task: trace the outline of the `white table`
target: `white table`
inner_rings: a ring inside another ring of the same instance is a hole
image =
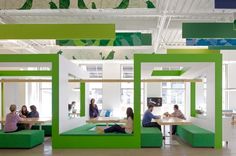
[[[172,135],[172,132],[170,131],[170,134],[169,136],[166,136],[165,131],[165,126],[170,126],[170,129],[171,131],[171,126],[174,125],[188,125],[193,123],[189,120],[185,120],[175,117],[164,117],[160,119],[155,119],[155,120],[159,125],[163,126],[164,130],[163,128],[164,137],[170,137],[171,139]],[[166,139],[164,141],[165,146],[166,145],[167,145],[165,141]]]
[[[39,125],[39,129],[42,130],[42,124],[51,122],[51,118],[23,118],[23,120],[21,121],[19,121],[19,123],[26,124],[35,125],[35,124]],[[3,125],[5,125],[5,119],[1,120],[0,119],[0,123]]]
[[[88,120],[85,121],[88,123],[106,123],[107,127],[109,123],[125,123],[126,121],[126,120],[116,117],[98,117],[96,118],[91,118]]]

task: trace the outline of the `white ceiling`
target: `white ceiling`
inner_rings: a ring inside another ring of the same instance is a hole
[[[154,51],[162,53],[165,48],[181,47],[185,46],[185,39],[182,39],[182,33],[181,28],[183,22],[233,22],[233,10],[218,10],[214,9],[214,0],[158,0],[156,6],[158,8],[154,9],[134,8],[117,10],[118,9],[91,9],[87,10],[75,9],[60,10],[38,9],[30,10],[26,11],[22,10],[0,10],[0,23],[13,23],[112,23],[116,24],[116,30],[119,32],[147,32],[152,33],[153,39],[153,45],[146,47],[89,47],[64,47],[56,46],[54,40],[40,40],[6,41],[0,41],[0,53],[55,53],[61,49],[67,57],[75,56],[79,58],[88,58],[99,59],[99,55],[89,55],[88,52],[92,54],[97,52],[114,50],[114,49],[120,53],[125,53],[130,54],[138,52],[151,53]]]

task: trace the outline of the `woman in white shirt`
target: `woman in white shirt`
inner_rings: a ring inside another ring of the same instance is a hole
[[[119,133],[123,133],[132,134],[133,132],[133,118],[134,116],[133,109],[129,107],[128,109],[127,107],[126,113],[127,115],[126,124],[125,126],[121,126],[116,124],[110,127],[105,129],[99,128],[97,130],[102,133],[112,133],[114,132]]]

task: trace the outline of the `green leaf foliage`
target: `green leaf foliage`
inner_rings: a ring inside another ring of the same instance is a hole
[[[33,0],[26,0],[24,4],[23,4],[21,8],[18,9],[20,10],[27,10],[31,9],[33,4]]]

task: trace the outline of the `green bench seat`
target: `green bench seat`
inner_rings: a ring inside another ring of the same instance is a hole
[[[106,126],[103,124],[87,124],[83,125],[79,127],[75,128],[71,130],[69,130],[60,134],[61,135],[69,136],[84,135],[133,135],[131,134],[115,133],[105,133],[103,134],[97,133],[96,128],[96,126]],[[109,126],[111,126],[110,124]],[[91,130],[92,129],[94,130]]]
[[[162,147],[162,143],[163,139],[162,133],[158,128],[146,127],[142,127],[141,130],[141,147]]]
[[[180,138],[188,143],[193,147],[214,147],[214,133],[210,131],[206,130],[195,125],[180,125],[182,126],[177,126],[177,134]]]
[[[45,136],[49,136],[48,137],[52,135],[52,125],[51,124],[49,125],[42,125],[42,130],[44,130],[44,132]],[[30,128],[33,130],[39,130],[39,128],[40,130],[39,125],[34,125]]]
[[[6,133],[2,131],[0,131],[0,148],[32,148],[38,145],[43,143],[44,139],[44,131],[42,130],[24,130],[20,131],[11,133]]]

